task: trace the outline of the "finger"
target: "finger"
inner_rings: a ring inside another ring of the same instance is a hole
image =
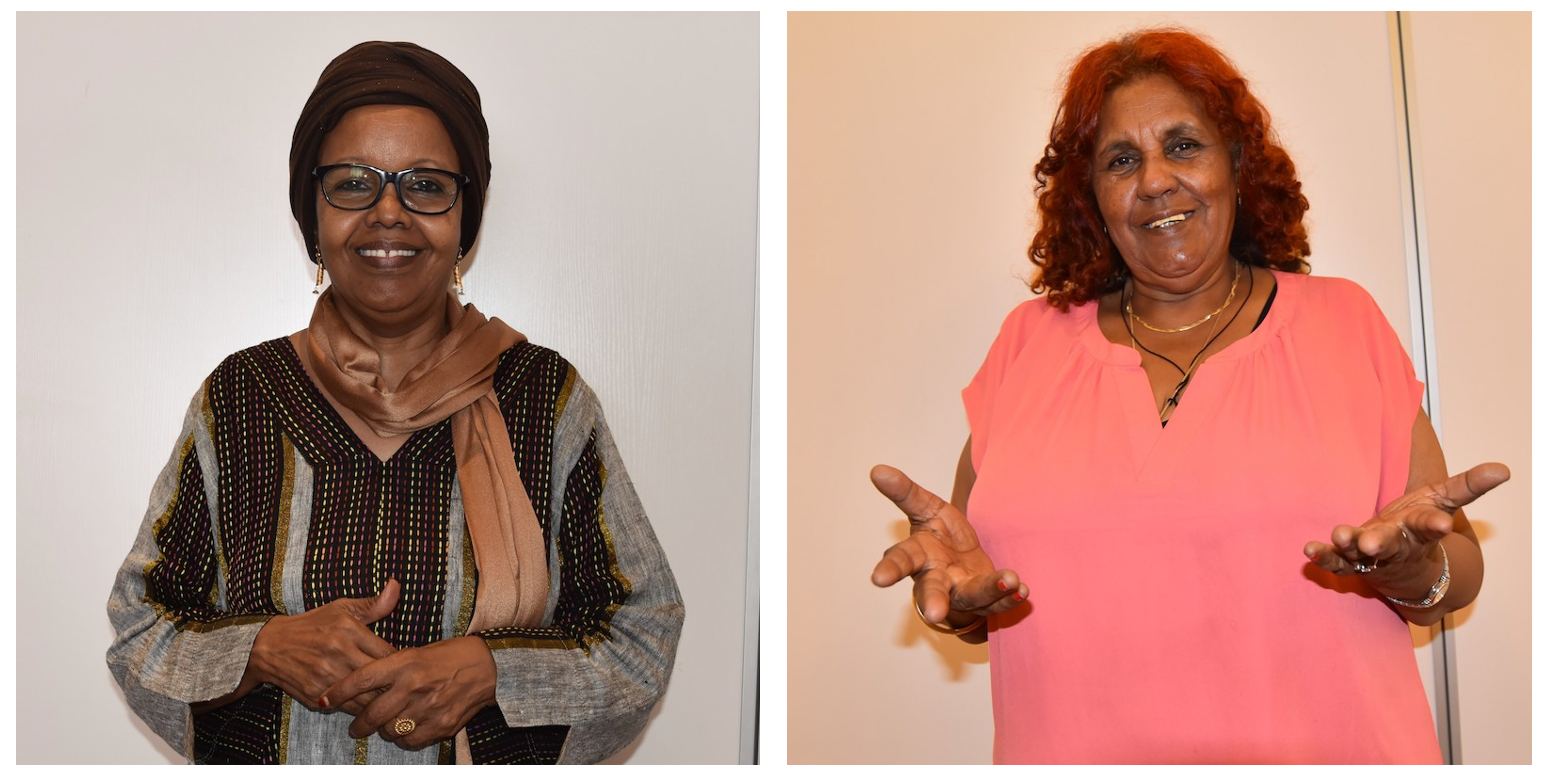
[[[941,498],[916,484],[902,472],[895,468],[884,465],[877,465],[871,471],[870,478],[875,487],[890,500],[913,521],[923,521],[942,518],[942,513],[951,506]]]
[[[392,676],[401,663],[400,657],[405,656],[405,652],[399,652],[389,657],[377,660],[361,667],[329,686],[321,695],[323,707],[351,699],[371,690],[390,687]]]
[[[1358,538],[1361,532],[1361,528],[1342,524],[1335,527],[1330,533],[1330,539],[1334,552],[1349,559],[1358,559],[1361,555],[1358,548]]]
[[[398,696],[394,698],[388,690],[375,699],[358,714],[350,724],[348,731],[349,736],[355,738],[364,738],[375,732],[379,732],[384,740],[393,741],[398,737],[395,732],[386,728],[398,718],[404,718],[400,714],[405,702]]]
[[[1411,540],[1404,532],[1401,525],[1393,522],[1381,521],[1362,527],[1356,539],[1356,548],[1361,556],[1385,560],[1394,558],[1410,544]]]
[[[1439,509],[1428,508],[1418,511],[1410,512],[1400,517],[1403,525],[1413,539],[1424,545],[1437,542],[1443,539],[1453,531],[1455,522],[1453,514]]]
[[[1304,547],[1304,552],[1311,561],[1321,568],[1337,575],[1351,575],[1355,573],[1353,564],[1346,560],[1336,552],[1332,546],[1316,542],[1310,542]]]
[[[384,618],[395,608],[399,598],[401,588],[399,583],[393,578],[388,580],[379,593],[373,599],[362,601],[366,606],[362,613],[357,614],[360,621],[365,624],[371,624]]]
[[[333,707],[349,715],[356,716],[362,712],[367,706],[382,694],[384,690],[374,689],[365,692],[349,700],[341,702],[332,699]]]
[[[402,714],[407,702],[407,694],[394,690],[389,690],[366,706],[350,725],[348,732],[351,738],[366,738],[371,732],[378,732],[382,738],[393,742],[400,737],[391,727],[398,718],[413,718]]]
[[[343,610],[363,624],[371,624],[383,618],[393,610],[399,598],[401,585],[394,579],[390,579],[374,597],[360,598],[340,598],[329,603]]]
[[[946,626],[947,617],[950,611],[951,593],[951,585],[940,571],[917,576],[913,594],[914,598],[925,620],[933,625]]]
[[[927,568],[927,555],[918,538],[913,537],[895,545],[886,550],[882,559],[874,569],[871,579],[874,584],[881,587],[886,587]]]
[[[1484,463],[1452,477],[1434,487],[1446,510],[1451,511],[1469,504],[1496,487],[1509,480],[1511,471],[1502,463]]]
[[[1005,606],[998,610],[1007,610],[1026,599],[1026,588],[1013,570],[998,570],[987,576],[981,576],[965,582],[956,587],[953,596],[953,609],[976,612],[996,609],[998,605]]]
[[[356,647],[365,657],[356,663],[355,667],[361,666],[376,660],[383,659],[396,653],[397,649],[391,644],[365,628],[356,643]]]

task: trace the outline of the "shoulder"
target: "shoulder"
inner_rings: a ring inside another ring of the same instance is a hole
[[[1380,316],[1380,308],[1367,290],[1354,281],[1344,278],[1277,273],[1278,283],[1296,286],[1302,306],[1321,308],[1340,314],[1368,314],[1373,312]]]
[[[591,426],[600,414],[598,401],[573,364],[556,351],[527,341],[512,346],[501,355],[494,379],[495,393],[511,425],[519,425],[521,419],[552,425],[553,430]]]
[[[272,339],[233,353],[222,360],[210,374],[204,385],[206,389],[217,386],[228,386],[254,383],[271,384],[275,377],[293,371],[299,363],[288,338],[284,336]]]
[[[563,386],[576,379],[576,369],[557,351],[524,341],[509,348],[500,356],[494,377],[495,390],[501,402],[508,402],[519,396],[544,396],[560,392]]]
[[[1034,341],[1056,333],[1069,335],[1073,332],[1082,313],[1080,306],[1072,307],[1069,311],[1063,312],[1051,307],[1045,298],[1037,297],[1018,304],[1003,320],[992,348],[993,353],[1004,355],[1017,353]],[[1086,304],[1095,308],[1096,302]]]
[[[1020,303],[1009,312],[1003,321],[1002,331],[1036,327],[1050,317],[1058,316],[1062,313],[1048,305],[1047,299],[1041,296],[1026,300]]]

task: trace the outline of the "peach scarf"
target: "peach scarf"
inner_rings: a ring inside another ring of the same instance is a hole
[[[447,320],[450,330],[429,356],[409,371],[395,391],[387,391],[379,374],[380,356],[350,329],[339,313],[330,288],[318,299],[307,333],[312,367],[332,397],[359,415],[378,435],[406,435],[449,418],[467,526],[472,540],[477,572],[476,604],[468,632],[507,626],[538,626],[544,614],[549,587],[545,545],[539,523],[519,477],[508,433],[493,387],[493,378],[501,353],[527,338],[497,318],[489,320],[471,305],[462,306],[447,293]]]

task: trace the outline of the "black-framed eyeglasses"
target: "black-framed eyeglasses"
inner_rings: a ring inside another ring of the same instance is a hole
[[[396,172],[389,172],[364,164],[347,163],[317,167],[312,173],[320,183],[323,196],[331,206],[345,210],[363,210],[374,206],[381,197],[386,185],[394,183],[400,203],[410,211],[426,215],[435,215],[447,212],[456,204],[460,189],[471,181],[468,176],[443,170],[428,168],[411,168]]]

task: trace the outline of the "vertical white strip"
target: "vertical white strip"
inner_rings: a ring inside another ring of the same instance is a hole
[[[739,751],[739,764],[758,764],[759,700],[759,647],[760,625],[759,590],[759,511],[760,507],[759,404],[760,355],[759,346],[759,283],[756,287],[752,359],[747,516],[743,650],[741,694],[741,717]]]
[[[739,748],[739,765],[759,763],[760,701],[760,593],[759,544],[760,492],[760,323],[761,234],[764,218],[758,194],[756,232],[756,263],[751,341],[752,346],[750,416],[745,563],[745,587],[743,617],[743,647],[741,667],[741,714]],[[765,160],[762,151],[755,171],[758,182],[763,176]],[[761,147],[766,134],[761,129],[757,134],[757,148]],[[761,49],[766,51],[764,27],[761,32]],[[762,127],[768,118],[762,108],[760,120]],[[762,86],[761,103],[765,103],[767,90]],[[784,128],[786,118],[778,117]]]
[[[788,627],[787,610],[789,569],[788,558],[788,305],[788,14],[775,11],[759,15],[760,88],[757,179],[758,189],[756,232],[755,345],[751,363],[756,386],[752,396],[752,474],[750,503],[755,506],[748,535],[755,540],[754,562],[746,569],[746,579],[758,588],[754,611],[756,643],[754,662],[746,660],[742,669],[747,679],[752,667],[756,675],[754,760],[761,764],[785,764],[788,757]],[[770,624],[775,640],[760,642],[761,622]],[[761,587],[761,559],[767,561],[769,587]],[[760,519],[770,520],[773,530],[762,533]],[[770,437],[761,438],[760,429],[772,430]]]
[[[281,444],[289,448],[293,463],[291,504],[289,510],[288,536],[282,540],[286,543],[282,575],[282,591],[285,615],[295,615],[306,611],[303,583],[314,490],[314,470],[304,456],[285,434]]]
[[[1394,115],[1397,125],[1398,153],[1410,311],[1410,355],[1417,375],[1425,384],[1425,409],[1437,434],[1441,431],[1438,375],[1434,342],[1434,314],[1427,234],[1423,210],[1420,139],[1414,73],[1414,60],[1407,12],[1388,12],[1388,19],[1393,81]],[[1431,629],[1431,649],[1434,668],[1435,722],[1443,753],[1448,764],[1461,763],[1456,696],[1454,639],[1445,620]]]

